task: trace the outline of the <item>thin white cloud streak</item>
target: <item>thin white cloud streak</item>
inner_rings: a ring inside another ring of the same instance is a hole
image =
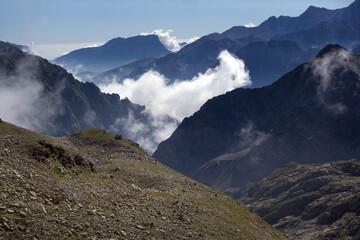
[[[249,23],[244,25],[244,26],[248,28],[251,28],[256,27],[258,26],[253,23]]]
[[[187,39],[183,42],[186,42],[186,44],[190,44],[198,40],[199,39],[201,38],[197,36],[194,37],[189,39]]]
[[[141,76],[138,80],[130,79],[125,79],[121,84],[114,80],[111,84],[105,85],[99,85],[102,91],[108,93],[117,93],[123,97],[128,97],[132,102],[146,106],[154,116],[163,115],[167,115],[180,121],[185,117],[189,116],[199,109],[208,99],[239,87],[247,86],[251,84],[249,73],[246,69],[243,61],[231,55],[228,51],[224,50],[220,54],[218,58],[221,63],[216,67],[208,70],[204,73],[199,74],[191,80],[183,81],[176,81],[170,85],[166,85],[169,81],[164,76],[157,72],[151,70]]]

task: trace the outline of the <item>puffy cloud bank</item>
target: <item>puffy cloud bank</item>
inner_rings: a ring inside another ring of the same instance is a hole
[[[158,143],[169,137],[176,127],[173,121],[162,121],[166,115],[180,122],[186,117],[190,116],[200,108],[208,99],[239,87],[243,87],[251,84],[249,73],[243,61],[231,55],[228,51],[224,50],[219,55],[219,65],[214,68],[209,69],[204,73],[199,74],[191,80],[181,81],[176,81],[169,86],[169,80],[159,73],[151,70],[144,74],[138,79],[125,79],[121,84],[114,79],[112,83],[100,86],[102,91],[108,93],[117,93],[122,97],[128,97],[132,102],[146,106],[147,111],[152,117],[155,130],[152,139],[156,139],[156,142],[152,142],[152,149],[146,149],[150,152],[154,151]],[[162,129],[157,128],[161,125]]]

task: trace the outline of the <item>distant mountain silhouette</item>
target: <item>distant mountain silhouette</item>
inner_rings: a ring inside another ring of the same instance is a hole
[[[246,67],[249,69],[252,82],[252,87],[260,87],[268,85],[278,79],[285,73],[291,70],[301,63],[311,60],[316,54],[318,50],[314,49],[304,52],[296,43],[288,41],[278,41],[272,40],[267,42],[258,42],[252,43],[240,49],[236,54],[237,57],[244,60]]]
[[[116,38],[109,41],[103,45],[98,47],[84,48],[76,50],[53,60],[54,63],[62,65],[67,69],[82,71],[88,71],[97,72],[104,71],[147,57],[160,57],[170,53],[160,41],[156,35],[148,35],[146,36],[137,36],[124,39],[125,38]]]
[[[246,193],[249,184],[269,175],[274,170],[285,165],[291,161],[302,163],[318,163],[341,159],[348,159],[360,157],[360,125],[358,124],[360,103],[359,77],[360,69],[360,56],[352,53],[337,45],[329,45],[321,51],[313,61],[299,66],[269,86],[255,89],[237,89],[212,99],[203,105],[199,111],[189,118],[185,118],[170,138],[160,144],[153,156],[157,159],[176,170],[208,185],[230,194],[235,197],[239,197]]]
[[[302,14],[300,16],[296,17],[281,16],[277,18],[273,16],[256,27],[252,28],[247,28],[243,26],[236,26],[224,32],[222,34],[234,39],[252,36],[254,37],[269,38],[277,35],[296,32],[310,29],[316,26],[321,23],[326,22],[338,22],[348,20],[354,17],[360,16],[360,0],[357,0],[351,4],[347,7],[342,9],[330,10],[323,8],[319,8],[311,6]]]
[[[314,47],[320,48],[325,46],[328,44],[339,44],[344,46],[348,48],[352,48],[360,43],[360,15],[359,17],[355,17],[345,21],[339,22],[325,22],[318,25],[310,29],[297,32],[274,36],[273,39],[278,40],[287,40],[295,42],[304,49],[308,49]],[[359,10],[359,16],[360,14],[360,8]]]

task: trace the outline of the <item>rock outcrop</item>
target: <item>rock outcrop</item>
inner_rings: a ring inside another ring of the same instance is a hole
[[[264,179],[250,188],[248,192],[248,197],[242,199],[242,202],[255,211],[267,221],[281,231],[285,232],[291,239],[360,239],[360,160],[349,160],[316,165],[303,165],[294,163],[290,163],[284,168],[275,171],[271,176]]]

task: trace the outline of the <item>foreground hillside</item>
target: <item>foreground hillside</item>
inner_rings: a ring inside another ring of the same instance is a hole
[[[294,163],[290,163],[284,168],[275,171],[271,176],[264,179],[250,188],[248,192],[248,197],[241,200],[254,210],[267,221],[272,224],[278,229],[285,232],[293,239],[360,239],[360,162],[356,160],[334,162],[320,165],[302,165]]]
[[[91,129],[60,138],[51,137],[35,133],[0,121],[0,239],[287,239],[283,235],[266,223],[262,219],[238,202],[225,195],[187,178],[163,165],[146,154],[133,142],[118,135],[112,135],[98,129]]]

